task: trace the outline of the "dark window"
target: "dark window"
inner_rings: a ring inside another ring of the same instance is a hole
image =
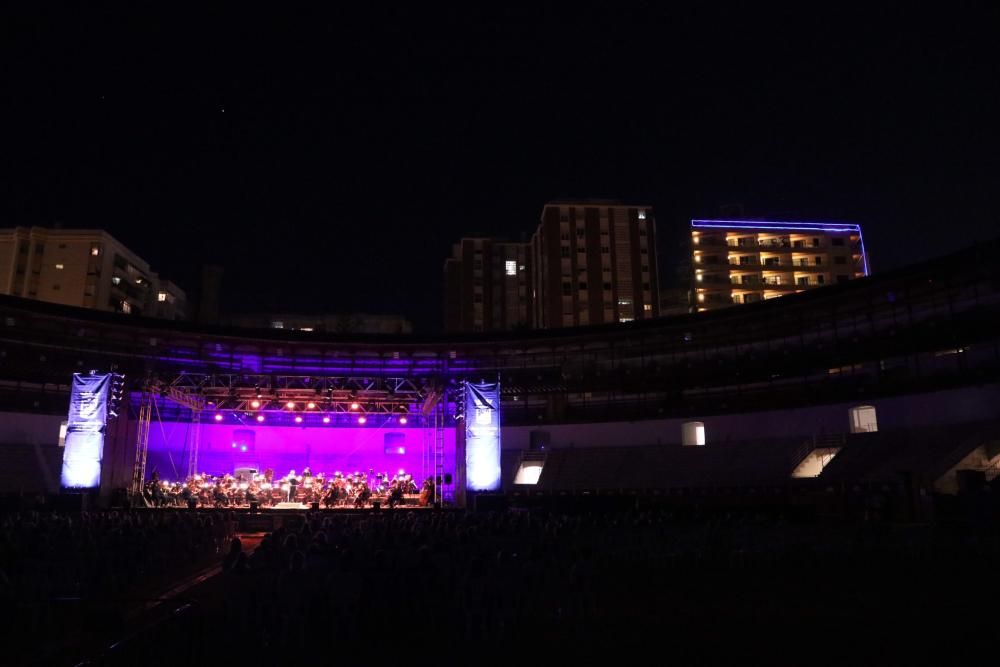
[[[584,228],[580,227],[579,226],[576,230],[576,236],[579,237],[583,237],[585,232]]]
[[[640,254],[648,254],[648,249],[644,247],[640,248]]]
[[[831,239],[831,244],[834,246],[844,246],[845,244],[845,239],[841,237],[835,237]]]
[[[753,260],[753,256],[740,256],[739,259],[739,264],[742,265],[748,265],[752,264]]]
[[[812,238],[812,246],[817,248],[820,244],[820,239],[818,238]]]
[[[55,291],[56,291],[60,290],[60,286],[59,284],[55,284],[52,289]]]
[[[836,279],[837,283],[845,283],[849,281],[849,276],[847,275],[837,275]]]
[[[602,286],[603,290],[610,291],[612,287],[612,286],[611,282],[604,282]]]
[[[822,265],[822,257],[817,255],[814,259],[814,264],[817,265]]]
[[[652,288],[651,287],[650,283],[647,282],[642,284],[642,288],[644,291],[648,291]]]
[[[480,294],[474,294],[473,297],[473,302],[476,303],[482,303],[483,299],[482,295]]]
[[[821,275],[817,275],[817,283],[823,285],[821,284],[825,284],[825,276]]]
[[[562,282],[562,292],[564,296],[572,296],[572,287],[571,283],[567,282]]]
[[[570,250],[568,246],[561,246],[560,251],[560,256],[564,258],[566,258],[570,256]]]
[[[609,254],[610,250],[609,246],[601,246],[601,253],[604,254]]]
[[[582,290],[587,290],[588,286],[587,282],[579,282],[579,289]]]
[[[797,285],[807,285],[809,284],[808,277],[799,277],[796,282],[797,282]]]
[[[805,245],[804,241],[800,240],[797,240],[793,242],[793,247],[796,248],[803,248]]]
[[[835,256],[834,259],[834,263],[837,264],[846,264],[846,257],[842,256]]]

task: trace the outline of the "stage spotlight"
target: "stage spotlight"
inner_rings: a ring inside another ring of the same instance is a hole
[[[297,423],[302,423],[303,420],[301,416],[296,416],[294,420]]]
[[[255,409],[259,408],[261,404],[259,400],[252,400],[250,406]]]
[[[289,401],[286,403],[286,407],[289,409],[294,409],[295,407],[295,402],[293,401]]]
[[[358,410],[360,406],[358,402],[352,402],[350,405],[350,410]]]
[[[216,413],[214,417],[215,421],[222,421],[223,419],[223,415],[220,413]]]
[[[322,421],[323,421],[324,424],[329,424],[330,422],[331,421],[329,416],[324,416]]]
[[[316,405],[314,402],[311,401],[306,404],[307,409],[315,409]]]
[[[259,422],[263,422],[265,419],[264,415],[258,415],[256,419],[258,423]]]
[[[247,446],[242,444],[240,448],[241,452],[246,452],[247,450]]]
[[[358,423],[361,424],[365,424],[367,420],[365,416],[364,417],[363,415],[358,418]]]
[[[408,421],[406,417],[405,416],[401,416],[399,419],[399,423],[405,425],[407,422]]]

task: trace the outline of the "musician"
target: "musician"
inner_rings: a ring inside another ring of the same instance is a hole
[[[339,494],[338,485],[331,483],[323,499],[324,505],[328,509],[334,506],[338,500]]]
[[[358,483],[357,487],[358,489],[357,495],[355,499],[355,508],[361,508],[371,499],[371,492],[365,480],[361,479]]]
[[[287,479],[288,487],[289,487],[288,496],[287,500],[290,502],[294,501],[296,498],[297,487],[299,483],[298,478],[296,477],[294,469],[290,471]]]
[[[217,484],[214,488],[213,493],[213,499],[215,507],[225,507],[228,503],[228,498],[221,484]]]
[[[388,507],[393,508],[398,504],[402,504],[404,500],[403,485],[402,481],[398,479],[394,479],[391,485],[388,498]]]

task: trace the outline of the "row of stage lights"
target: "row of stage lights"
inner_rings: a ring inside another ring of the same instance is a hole
[[[356,423],[363,425],[367,423],[367,417],[362,414],[357,417]],[[406,425],[408,422],[408,418],[404,415],[400,415],[397,420],[400,425]],[[223,413],[217,412],[214,417],[215,422],[219,422],[223,421],[224,417]],[[327,415],[324,415],[321,421],[325,424],[331,424],[331,417]],[[255,419],[259,423],[263,423],[266,417],[262,414],[258,414]],[[297,414],[294,418],[295,423],[299,424],[303,423],[303,417]]]

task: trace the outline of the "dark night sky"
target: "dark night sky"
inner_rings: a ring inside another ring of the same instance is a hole
[[[153,268],[196,294],[201,263],[222,264],[229,309],[358,310],[405,313],[424,331],[440,327],[440,270],[452,242],[464,233],[483,232],[515,237],[534,230],[543,202],[556,197],[612,197],[656,207],[665,283],[688,218],[714,216],[722,203],[741,202],[750,217],[852,221],[862,223],[876,272],[1000,235],[997,195],[1000,184],[998,10],[951,2],[946,13],[921,15],[906,7],[849,12],[830,6],[815,15],[738,4],[726,9],[573,5],[558,10],[494,8],[473,14],[431,13],[420,9],[332,10],[327,14],[251,14],[243,10],[127,15],[89,9],[5,18],[2,76],[3,131],[0,226],[62,223],[68,227],[104,227],[153,263]]]

